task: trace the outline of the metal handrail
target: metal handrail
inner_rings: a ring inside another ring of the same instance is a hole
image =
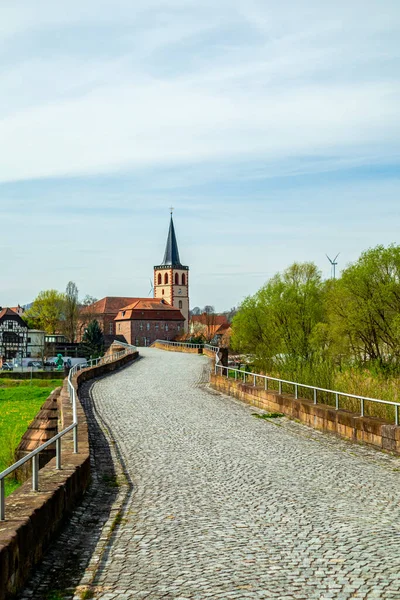
[[[194,344],[186,342],[178,342],[163,340],[159,340],[159,339],[154,342],[155,343],[160,343],[166,345],[170,345],[184,347],[189,347],[198,349],[202,349],[205,348],[210,350],[216,353],[219,351],[219,347],[213,346],[209,344],[203,344],[205,343],[198,344]]]
[[[68,426],[25,456],[0,473],[0,521],[5,521],[5,478],[28,461],[32,459],[32,491],[38,491],[39,481],[39,465],[38,454],[54,443],[56,444],[56,470],[61,469],[61,438],[72,430],[73,436],[74,454],[78,453],[78,428],[76,392],[72,379],[79,370],[88,368],[102,364],[106,364],[136,351],[136,347],[128,344],[124,344],[127,348],[117,353],[88,361],[75,365],[70,369],[68,377],[68,386],[73,412],[73,420],[72,424]]]
[[[204,344],[195,344],[184,342],[178,342],[163,340],[155,340],[154,344],[155,343],[161,343],[165,345],[169,345],[183,347],[189,347],[198,349],[203,348]]]
[[[395,424],[399,426],[399,410],[400,404],[399,402],[389,401],[352,394],[309,385],[264,375],[216,364],[215,367],[215,374],[218,374],[218,370],[220,370],[223,376],[225,369],[227,378],[229,378],[229,372],[232,371],[235,373],[235,380],[236,382],[238,373],[243,374],[243,382],[246,383],[246,375],[253,376],[253,386],[256,387],[256,379],[260,378],[265,380],[265,390],[268,390],[268,381],[273,381],[278,382],[278,393],[282,394],[282,384],[286,384],[294,386],[294,392],[295,399],[298,399],[298,392],[299,388],[305,388],[313,390],[313,400],[314,404],[317,404],[317,392],[323,392],[335,395],[335,409],[339,410],[339,397],[345,397],[360,400],[360,411],[361,417],[364,417],[364,402],[368,401],[381,404],[390,405],[395,407]]]
[[[203,347],[211,351],[216,353],[220,351],[219,347],[211,345],[212,344],[204,344]]]

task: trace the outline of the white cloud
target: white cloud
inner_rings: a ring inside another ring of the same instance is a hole
[[[335,154],[351,162],[361,155],[381,160],[399,153],[399,85],[390,72],[382,75],[378,67],[390,57],[396,59],[396,50],[382,37],[380,47],[369,43],[374,36],[394,32],[399,25],[399,12],[391,1],[386,2],[387,11],[380,10],[376,2],[337,3],[334,10],[318,3],[274,3],[222,2],[218,4],[156,0],[149,2],[107,4],[70,2],[67,10],[52,2],[39,2],[35,9],[20,1],[13,7],[2,7],[3,46],[13,48],[14,35],[42,32],[33,45],[38,55],[23,54],[17,62],[3,65],[4,75],[0,84],[0,141],[4,152],[0,165],[0,181],[138,169],[151,166],[246,159],[282,161],[304,156]],[[57,52],[44,58],[41,46],[51,28],[60,27],[60,45]],[[95,37],[98,30],[98,51],[82,52],[79,26],[84,24]],[[74,55],[63,53],[63,38],[77,35]],[[103,44],[113,47],[109,57],[103,55]]]

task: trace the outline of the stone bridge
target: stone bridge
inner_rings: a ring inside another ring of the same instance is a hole
[[[207,387],[210,360],[203,356],[143,348],[139,362],[85,386],[84,399],[90,427],[93,482],[85,500],[29,582],[20,599],[82,598],[172,600],[241,599],[400,599],[400,553],[399,458],[322,433],[285,418],[266,420],[255,417],[262,412]]]

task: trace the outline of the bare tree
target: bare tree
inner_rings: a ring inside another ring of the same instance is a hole
[[[87,307],[97,302],[98,300],[98,299],[88,294],[87,294],[80,303],[80,306],[83,307]]]
[[[67,285],[65,295],[65,305],[64,314],[65,318],[64,325],[64,333],[67,338],[69,342],[74,342],[76,337],[76,333],[79,315],[78,294],[78,288],[74,282],[70,281]]]
[[[84,331],[88,324],[99,316],[94,306],[95,303],[98,302],[98,299],[92,296],[87,294],[79,303],[79,313],[80,311],[79,320],[79,326],[78,339],[82,338]]]
[[[206,305],[203,310],[204,313],[207,314],[215,314],[215,310],[214,306],[210,305]]]

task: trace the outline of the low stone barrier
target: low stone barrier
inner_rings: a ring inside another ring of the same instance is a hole
[[[400,427],[374,417],[362,417],[349,411],[341,409],[337,410],[329,405],[315,404],[309,400],[300,398],[296,399],[292,394],[280,394],[274,391],[267,391],[262,388],[239,382],[223,376],[212,373],[210,379],[210,385],[215,389],[249,404],[270,412],[279,412],[291,418],[296,419],[316,429],[333,433],[350,440],[369,444],[386,451],[400,453]]]
[[[62,387],[57,387],[49,396],[43,404],[33,420],[29,425],[22,438],[16,450],[16,460],[19,460],[53,437],[58,433],[58,419],[60,411],[61,393]],[[55,455],[55,443],[39,454],[39,469],[43,468]],[[24,481],[31,475],[32,469],[31,461],[28,461],[16,471],[18,481]]]
[[[175,352],[201,354],[203,353],[203,348],[194,348],[183,346],[175,346],[167,344],[163,344],[159,342],[155,342],[152,346],[153,347],[164,350],[172,352]]]
[[[85,413],[79,401],[77,405],[78,427],[78,454],[73,454],[73,445],[72,432],[62,438],[62,470],[55,470],[55,457],[39,471],[39,492],[32,491],[31,481],[27,481],[6,499],[6,521],[0,521],[0,600],[7,600],[13,598],[29,577],[31,569],[41,560],[45,551],[63,523],[72,512],[84,494],[90,481],[90,465],[88,431]],[[82,383],[111,372],[135,360],[139,356],[137,352],[126,356],[114,362],[87,369],[78,373],[74,381],[79,396],[79,389]],[[60,430],[72,423],[72,409],[67,388],[66,382],[60,394]]]

